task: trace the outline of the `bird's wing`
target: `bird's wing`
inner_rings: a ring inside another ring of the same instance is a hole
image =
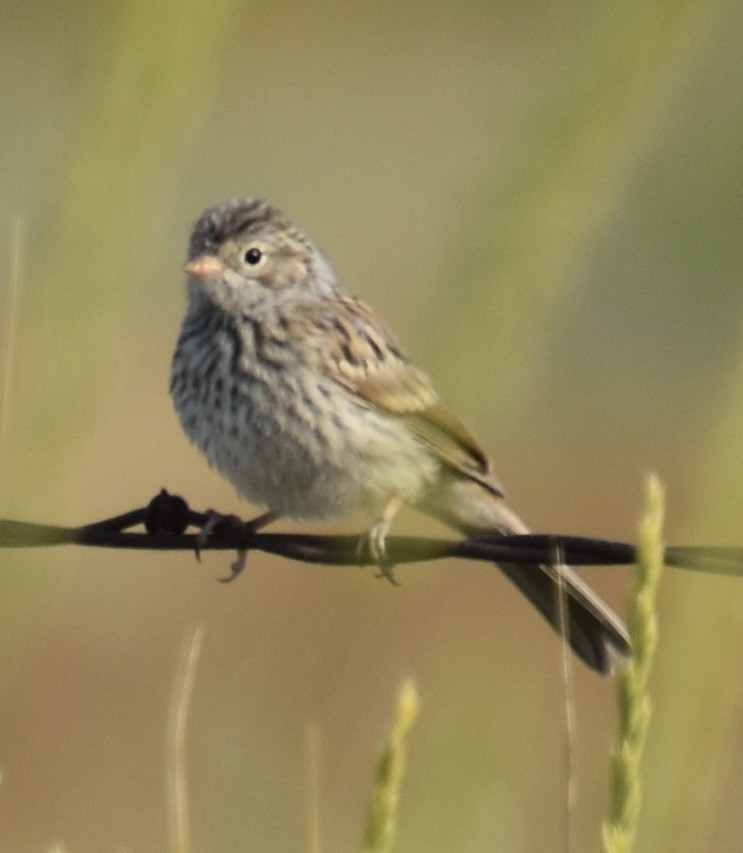
[[[501,486],[491,469],[489,459],[472,436],[451,411],[441,404],[427,376],[409,361],[391,334],[368,307],[355,299],[338,297],[326,310],[319,308],[310,317],[317,335],[316,365],[325,375],[344,387],[357,401],[399,418],[420,441],[446,465],[480,483],[497,496],[503,495]]]

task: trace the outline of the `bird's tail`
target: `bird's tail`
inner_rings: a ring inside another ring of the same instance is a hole
[[[625,624],[612,610],[573,570],[566,566],[510,563],[498,564],[505,575],[529,600],[556,630],[564,629],[573,651],[591,668],[602,674],[610,674],[615,658],[628,656],[631,647]],[[528,534],[529,528],[500,497],[490,493],[479,483],[456,478],[427,499],[422,508],[467,536],[497,533],[503,535]],[[566,606],[561,617],[560,598],[561,593]]]

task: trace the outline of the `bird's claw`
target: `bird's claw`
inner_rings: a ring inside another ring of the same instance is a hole
[[[401,584],[394,573],[394,565],[391,561],[387,561],[378,565],[379,572],[374,576],[381,579],[386,579],[394,586],[399,587]]]
[[[228,583],[236,579],[243,571],[246,565],[247,554],[247,550],[238,550],[237,552],[235,561],[230,565],[230,574],[225,577],[216,579],[221,583]]]

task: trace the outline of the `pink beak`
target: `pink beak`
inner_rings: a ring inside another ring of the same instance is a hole
[[[213,255],[203,255],[188,261],[183,267],[183,271],[192,276],[199,278],[205,278],[222,274],[225,269],[225,265],[221,259]]]

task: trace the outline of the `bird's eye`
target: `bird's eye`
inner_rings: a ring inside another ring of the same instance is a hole
[[[255,247],[251,247],[245,252],[244,259],[247,264],[254,266],[258,264],[262,258],[263,254],[260,249]]]

